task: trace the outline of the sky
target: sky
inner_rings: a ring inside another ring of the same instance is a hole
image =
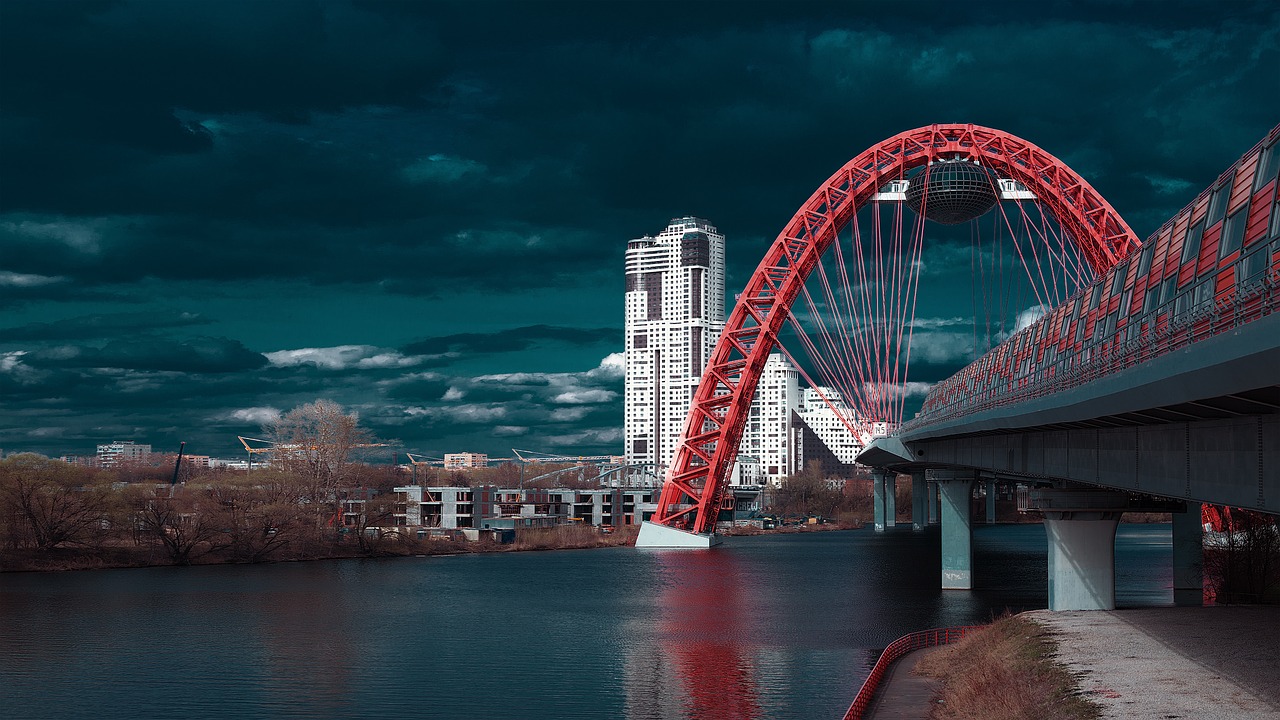
[[[279,413],[324,397],[359,413],[362,424],[400,449],[431,455],[469,450],[509,457],[511,448],[580,454],[622,452],[622,256],[628,239],[660,232],[673,216],[704,216],[726,235],[729,295],[739,292],[770,243],[809,194],[855,154],[896,133],[931,123],[970,122],[1007,130],[1056,155],[1089,181],[1144,238],[1187,203],[1280,121],[1280,9],[1272,2],[666,2],[88,1],[3,0],[0,4],[0,449],[54,454],[92,454],[97,443],[130,439],[163,450],[231,457]],[[971,294],[968,267],[936,261],[919,300],[918,383],[942,379],[971,359],[945,328]]]

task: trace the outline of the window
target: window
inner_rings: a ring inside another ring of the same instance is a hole
[[[633,348],[640,349],[647,348],[647,334],[637,334],[633,336]]]
[[[1115,269],[1115,273],[1112,284],[1111,291],[1112,296],[1119,294],[1124,285],[1127,274],[1128,266],[1128,262],[1118,265]]]
[[[1184,264],[1197,258],[1199,254],[1205,225],[1203,220],[1196,223],[1189,228],[1185,239],[1181,261]]]
[[[1260,190],[1267,182],[1276,177],[1280,168],[1280,140],[1273,143],[1263,151],[1260,157],[1255,177],[1254,191]]]
[[[1158,285],[1150,288],[1146,291],[1142,313],[1148,313],[1153,312],[1159,304],[1160,289]]]
[[[1261,280],[1266,269],[1270,253],[1269,245],[1262,245],[1249,253],[1236,267],[1236,276],[1237,284],[1242,285],[1249,284]]]
[[[1248,202],[1245,205],[1227,218],[1223,228],[1221,244],[1219,251],[1219,259],[1223,258],[1241,249],[1248,209]]]
[[[1154,254],[1155,250],[1155,243],[1153,242],[1142,249],[1141,255],[1139,261],[1137,273],[1138,277],[1144,276],[1149,272]]]
[[[1210,203],[1208,215],[1206,221],[1206,227],[1210,227],[1219,221],[1224,217],[1229,198],[1234,177],[1234,174],[1222,182],[1215,190]]]

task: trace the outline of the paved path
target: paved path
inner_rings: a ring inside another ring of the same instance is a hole
[[[1102,718],[1120,720],[1220,719],[1225,720],[1280,719],[1280,607],[1228,606],[1203,608],[1160,608],[1111,611],[1065,612],[1034,611],[1025,615],[1051,629],[1059,645],[1058,661],[1078,675],[1081,689],[1104,708]]]
[[[1024,615],[1050,629],[1059,644],[1058,661],[1075,673],[1085,694],[1103,707],[1103,720],[1280,720],[1280,607],[1250,606],[1229,606],[1202,608],[1158,608],[1111,611],[1066,612],[1034,611]],[[892,666],[865,717],[877,720],[926,719],[937,682],[912,674],[911,669],[927,649],[906,655]]]
[[[914,674],[912,670],[917,662],[925,655],[938,648],[927,648],[909,653],[891,665],[863,718],[878,720],[920,720],[927,717],[933,696],[942,685],[938,680]]]

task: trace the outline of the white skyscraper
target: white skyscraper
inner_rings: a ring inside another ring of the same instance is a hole
[[[725,248],[723,235],[707,221],[692,217],[674,219],[659,235],[629,241],[625,258],[625,450],[627,463],[656,462],[664,472],[672,460],[696,387],[725,322]]]
[[[807,388],[803,391],[803,400],[798,414],[803,421],[831,452],[840,463],[852,464],[865,445],[865,438],[860,438],[851,433],[848,425],[858,419],[855,411],[846,403],[838,390],[827,387]]]
[[[758,458],[762,477],[777,486],[784,478],[801,469],[796,465],[798,453],[794,452],[792,434],[792,412],[800,410],[801,398],[799,386],[799,373],[783,354],[773,353],[768,358],[760,377],[740,446],[740,455]]]

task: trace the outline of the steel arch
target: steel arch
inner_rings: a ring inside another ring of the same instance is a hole
[[[652,521],[702,534],[713,530],[758,380],[791,307],[809,275],[836,235],[887,181],[902,179],[907,171],[936,160],[962,158],[978,161],[1029,188],[1073,239],[1095,273],[1101,274],[1141,244],[1121,216],[1083,179],[1058,159],[1031,143],[1006,132],[970,124],[931,125],[901,133],[862,152],[827,180],[799,209],[768,250],[733,309],[696,391]]]

